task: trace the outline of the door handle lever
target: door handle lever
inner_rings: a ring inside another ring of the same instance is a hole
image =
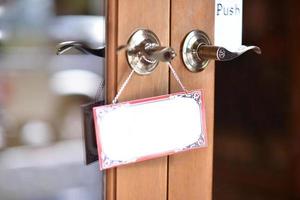
[[[256,46],[242,46],[235,51],[230,51],[223,47],[215,46],[211,45],[211,43],[208,37],[204,32],[197,30],[192,30],[186,37],[183,44],[182,53],[182,57],[185,65],[189,70],[193,72],[197,72],[203,70],[208,64],[210,60],[225,61],[229,61],[234,59],[251,50],[258,54],[261,54],[261,49]]]
[[[248,51],[253,50],[255,53],[260,54],[261,54],[261,50],[259,47],[255,46],[241,46],[238,50],[234,52],[230,51],[223,47],[214,46],[210,45],[200,45],[200,46],[197,53],[198,53],[198,56],[203,59],[210,59],[220,61],[229,61],[234,59],[247,52]]]
[[[57,50],[56,54],[59,55],[60,55],[74,48],[75,49],[76,49],[83,53],[90,54],[100,57],[105,57],[105,47],[93,48],[92,48],[85,44],[80,42],[74,41],[66,41],[61,43],[57,46]]]
[[[151,60],[156,60],[162,62],[171,62],[176,56],[176,54],[173,48],[169,47],[158,46],[150,49],[146,49],[146,53],[148,54]]]

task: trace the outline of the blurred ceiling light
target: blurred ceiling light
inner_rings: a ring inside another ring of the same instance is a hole
[[[54,134],[52,129],[50,125],[46,122],[39,120],[31,120],[24,124],[21,130],[21,140],[23,144],[33,146],[43,146],[51,144],[54,140]]]
[[[52,24],[49,28],[49,33],[51,37],[57,40],[63,41],[68,40],[83,41],[91,43],[93,45],[101,45],[105,44],[105,18],[102,16],[85,16],[81,15],[75,16],[66,16],[56,17]]]
[[[4,148],[6,146],[5,131],[4,127],[0,125],[0,149]]]
[[[0,6],[0,16],[2,16],[3,15],[5,11],[5,7],[4,6]]]
[[[0,40],[4,40],[5,39],[4,35],[5,36],[4,32],[0,30]]]
[[[60,95],[82,95],[87,96],[91,98],[94,98],[100,84],[101,83],[103,82],[103,78],[96,74],[96,73],[85,70],[75,69],[71,69],[73,70],[68,70],[60,71],[55,73],[50,80],[50,88],[56,93]]]

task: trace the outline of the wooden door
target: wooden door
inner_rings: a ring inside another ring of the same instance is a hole
[[[178,56],[174,59],[173,64],[178,74],[187,88],[190,90],[195,89],[203,89],[205,92],[206,116],[208,135],[208,148],[201,149],[161,158],[121,167],[115,169],[107,170],[106,177],[106,199],[111,200],[148,200],[186,199],[193,200],[200,199],[207,200],[211,199],[212,187],[212,166],[213,144],[213,119],[214,97],[214,63],[210,62],[209,66],[204,71],[197,73],[193,73],[188,71],[183,64],[180,53],[180,49],[184,38],[188,32],[194,29],[199,29],[207,33],[213,41],[214,13],[214,0],[107,0],[107,53],[106,51],[107,61],[106,65],[107,71],[106,77],[107,89],[107,99],[110,103],[121,84],[128,75],[130,71],[124,52],[117,53],[116,50],[118,46],[125,44],[132,32],[139,28],[146,28],[152,30],[159,38],[163,46],[172,46],[176,51]],[[147,97],[160,95],[179,91],[179,87],[177,83],[171,75],[166,64],[160,63],[156,70],[150,75],[146,76],[142,76],[134,75],[120,98],[121,101]]]

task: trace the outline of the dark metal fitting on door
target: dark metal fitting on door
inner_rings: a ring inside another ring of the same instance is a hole
[[[57,50],[56,54],[59,55],[60,55],[73,48],[77,49],[78,50],[83,53],[90,54],[100,57],[105,57],[105,47],[101,47],[94,49],[83,43],[75,41],[66,41],[61,43],[57,46]]]
[[[193,30],[185,38],[182,50],[182,55],[185,66],[192,72],[197,72],[203,70],[208,64],[210,60],[225,61],[229,61],[234,59],[238,57],[248,51],[253,50],[256,54],[261,54],[260,48],[256,46],[242,46],[236,52],[232,52],[223,47],[213,46],[210,41],[208,36],[204,32],[197,30]]]
[[[146,75],[151,73],[157,66],[159,62],[171,62],[176,56],[174,49],[170,47],[162,47],[158,38],[155,33],[149,30],[145,29],[139,29],[132,34],[129,39],[126,46],[119,47],[119,49],[126,49],[127,60],[130,66],[137,74],[142,75]]]

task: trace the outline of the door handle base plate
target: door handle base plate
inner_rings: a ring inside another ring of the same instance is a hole
[[[160,42],[157,36],[152,31],[145,29],[139,29],[131,35],[128,41],[126,55],[127,53],[127,60],[130,66],[137,74],[142,75],[147,75],[151,73],[157,66],[158,64],[158,60],[154,59],[153,59],[149,56],[148,55],[146,51],[147,49],[160,46]]]
[[[202,45],[211,45],[211,42],[208,36],[203,32],[199,30],[194,30],[190,32],[189,32],[184,41],[182,49],[182,55],[183,61],[186,67],[192,72],[197,72],[201,71],[206,68],[209,62],[209,60],[200,58],[198,54],[198,48]]]

